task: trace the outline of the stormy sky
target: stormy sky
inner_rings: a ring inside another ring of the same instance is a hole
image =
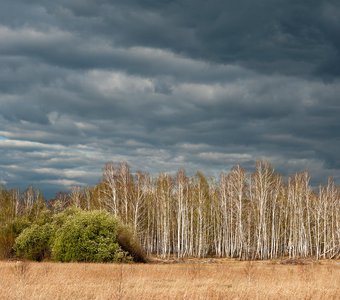
[[[139,169],[156,174],[161,171],[173,172],[184,167],[189,174],[199,170],[215,176],[239,163],[247,169],[253,168],[256,160],[268,159],[278,171],[285,175],[304,170],[310,171],[315,184],[326,182],[328,176],[333,176],[338,184],[340,176],[340,1],[320,0],[204,0],[114,0],[1,0],[0,5],[0,183],[10,187],[25,187],[31,184],[49,195],[76,185],[96,184],[100,179],[103,165],[109,161],[127,161],[135,171]]]

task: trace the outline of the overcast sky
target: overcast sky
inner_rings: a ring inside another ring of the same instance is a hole
[[[217,175],[238,163],[250,170],[258,159],[268,159],[278,171],[285,175],[304,170],[309,170],[315,184],[323,183],[332,175],[339,184],[340,169],[340,1],[310,0],[176,0],[114,0],[0,0],[0,182],[8,187],[24,187],[31,184],[51,195],[58,190],[66,190],[73,185],[95,184],[100,180],[103,166],[107,161],[127,161],[134,170],[140,169],[156,174],[160,171],[173,172],[182,167],[190,173],[200,170],[209,175]]]

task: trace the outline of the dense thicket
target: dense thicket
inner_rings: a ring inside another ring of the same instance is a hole
[[[120,223],[113,215],[105,211],[94,210],[92,211],[85,211],[75,208],[70,208],[47,218],[40,218],[21,231],[15,239],[13,248],[18,258],[41,261],[47,259],[64,262],[116,262],[145,261],[145,257],[143,252],[138,252],[140,248],[139,244],[135,239],[133,235],[129,234],[128,228]]]
[[[25,198],[28,194],[26,190],[23,194],[16,190],[7,190],[3,188],[0,191],[0,259],[6,259],[14,257],[40,261],[46,259],[52,259],[58,261],[117,262],[126,262],[130,261],[145,262],[146,256],[139,243],[129,227],[123,224],[114,216],[104,210],[97,210],[85,211],[75,207],[65,209],[69,205],[61,207],[49,207],[37,191],[30,187],[28,190],[40,197],[33,197],[31,202],[27,202]]]
[[[183,169],[173,176],[162,172],[154,179],[148,173],[139,172],[132,174],[127,163],[114,164],[109,162],[104,168],[102,181],[94,187],[74,187],[69,194],[59,193],[54,200],[49,202],[49,208],[54,214],[72,205],[87,210],[99,209],[107,211],[131,227],[147,253],[168,257],[173,255],[177,257],[193,256],[198,257],[212,256],[225,257],[236,257],[242,259],[270,259],[288,256],[292,258],[304,257],[327,258],[340,257],[340,196],[339,189],[330,178],[325,186],[321,186],[316,190],[311,187],[309,174],[305,172],[295,174],[284,180],[280,174],[276,173],[270,163],[261,161],[256,164],[255,172],[248,173],[238,165],[227,173],[222,173],[218,179],[207,178],[200,172],[189,178]],[[1,209],[1,216],[3,211],[10,211],[5,218],[5,223],[19,215],[28,215],[32,220],[39,209],[38,198],[33,198],[37,201],[18,200],[17,192],[2,190],[0,195],[5,194],[7,201],[0,200],[0,203],[6,203]]]

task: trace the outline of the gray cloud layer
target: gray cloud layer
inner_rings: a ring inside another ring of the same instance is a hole
[[[73,185],[94,183],[100,178],[101,168],[106,161],[128,160],[134,169],[173,171],[180,167],[193,171],[199,169],[215,175],[239,162],[247,167],[253,166],[255,159],[269,159],[284,175],[305,169],[310,170],[316,182],[324,181],[330,174],[338,180],[340,176],[339,148],[340,78],[340,6],[338,1],[188,1],[120,1],[90,0],[46,1],[42,0],[22,1],[4,0],[0,5],[0,182],[13,186],[32,184],[45,190],[50,194],[59,189],[66,189]]]

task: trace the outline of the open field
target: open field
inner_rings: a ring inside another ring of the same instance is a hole
[[[279,261],[275,262],[271,261],[243,262],[219,259],[221,260],[188,260],[182,263],[127,264],[123,265],[114,264],[54,263],[46,262],[42,263],[26,262],[0,262],[0,299],[340,299],[340,261],[326,261],[316,262],[308,261],[303,264],[283,264]]]

